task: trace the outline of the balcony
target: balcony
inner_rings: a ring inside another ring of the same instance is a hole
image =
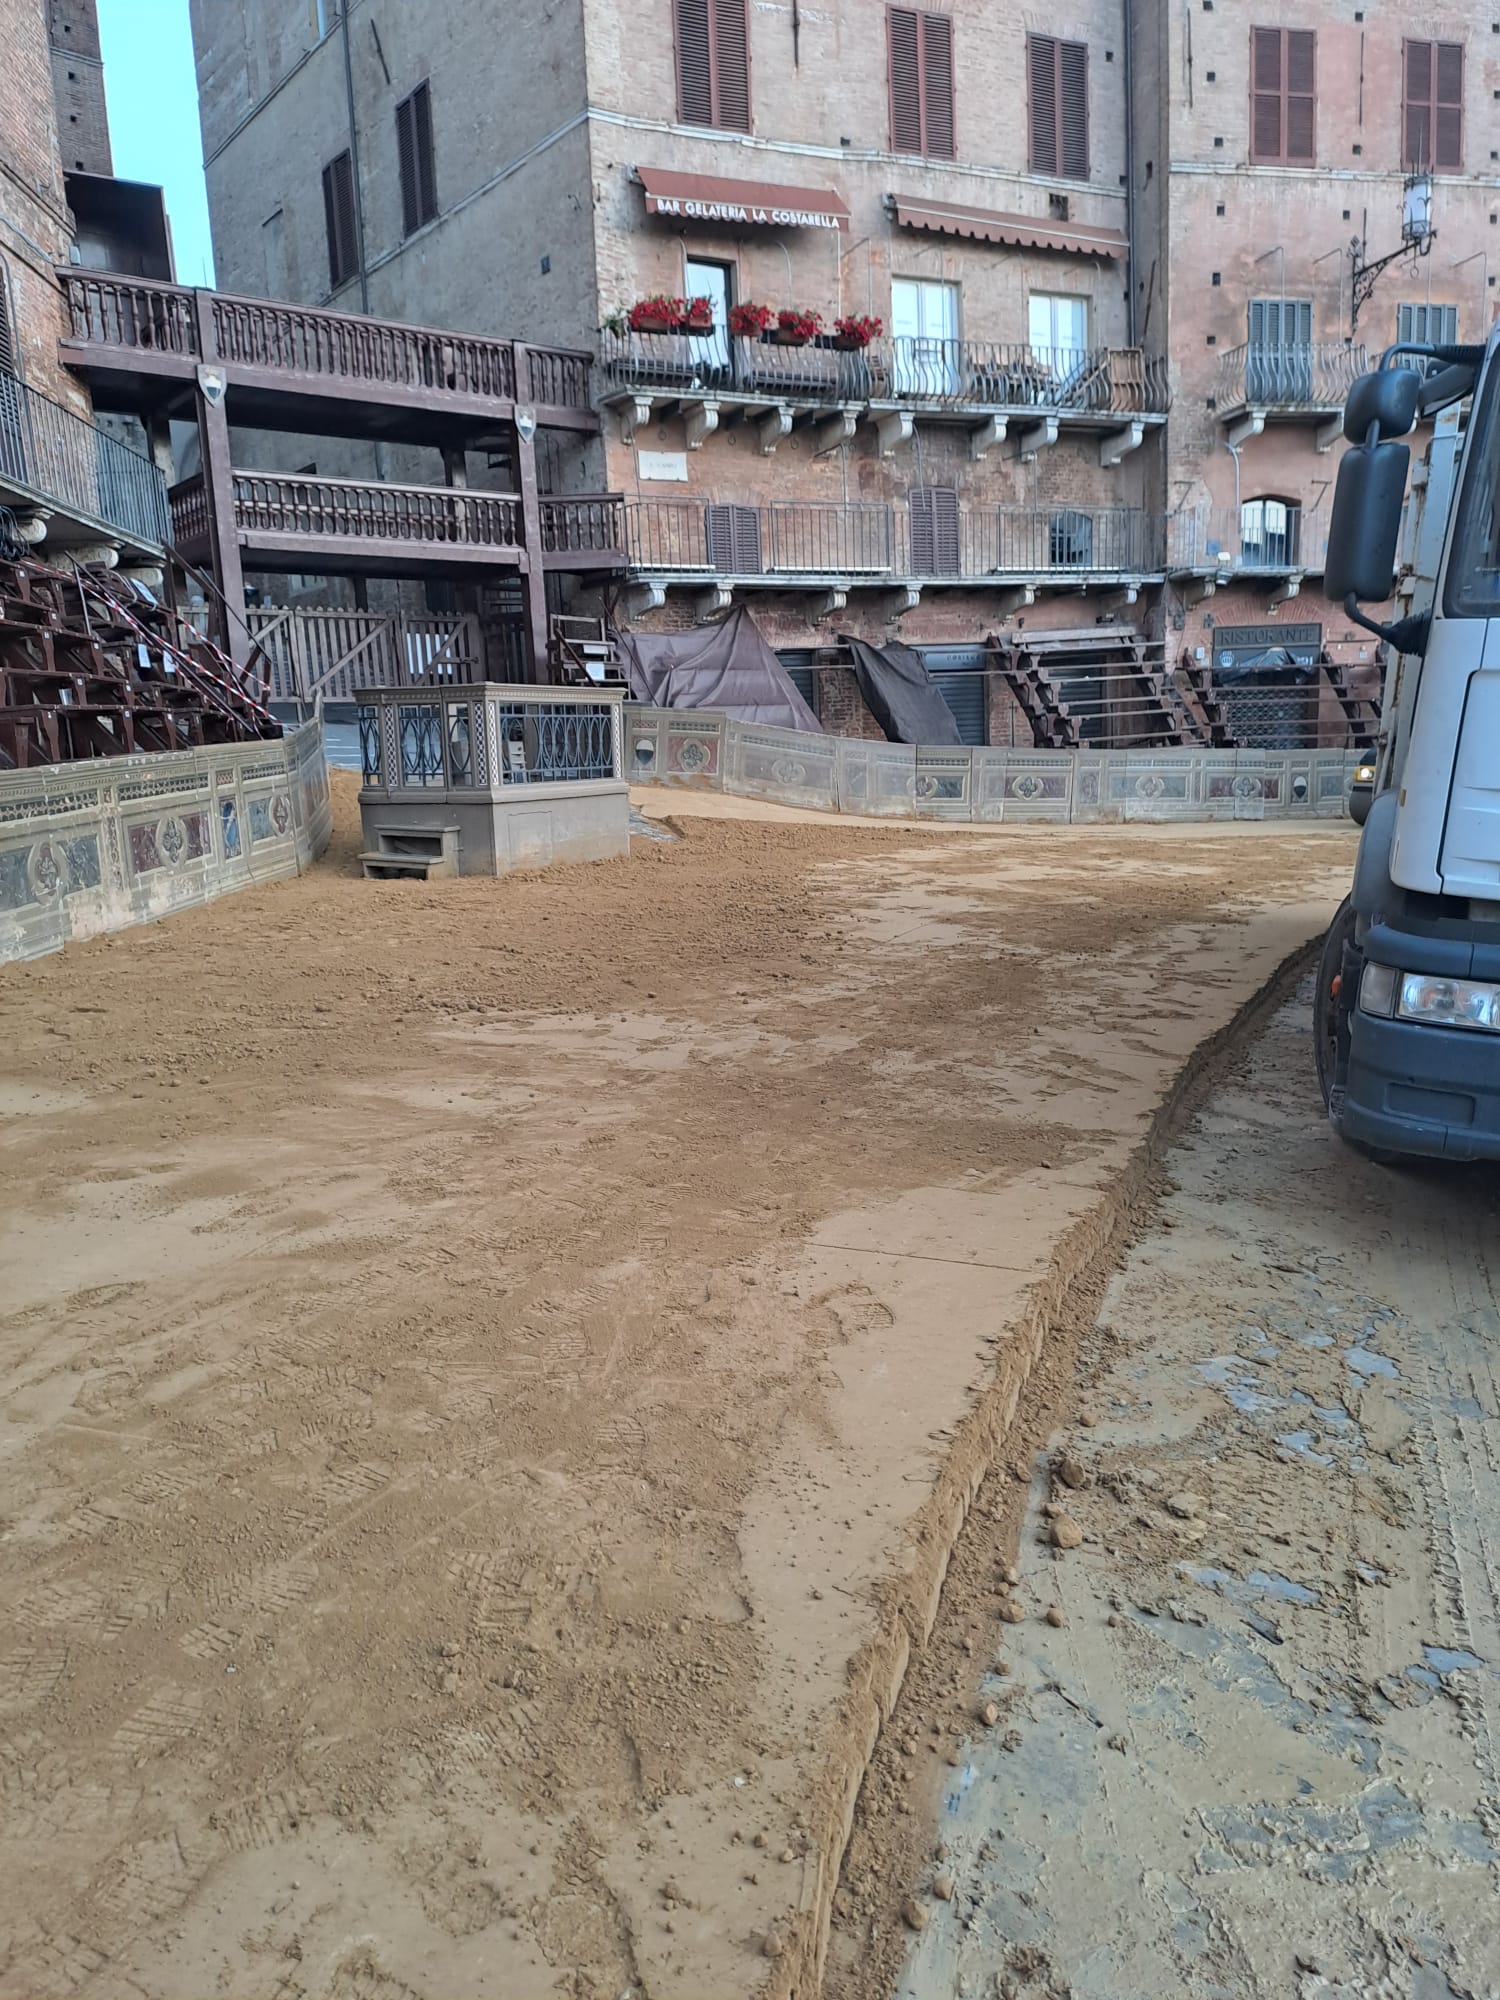
[[[251,426],[294,428],[328,435],[379,436],[428,443],[511,419],[517,404],[532,407],[542,427],[597,429],[591,401],[591,358],[587,354],[188,288],[64,266],[58,273],[71,323],[60,356],[92,383],[101,406],[133,410],[186,404],[201,361],[223,369],[231,422]]]
[[[720,599],[735,589],[801,589],[844,596],[851,590],[877,588],[910,593],[933,587],[992,585],[1028,603],[1038,590],[1135,587],[1163,576],[1165,555],[1161,518],[1133,508],[967,507],[927,498],[906,506],[877,502],[775,502],[757,507],[663,499],[626,502],[626,535],[630,576],[646,586],[707,585]]]
[[[1326,557],[1329,521],[1325,511],[1310,513],[1295,505],[1272,501],[1251,501],[1242,507],[1199,510],[1172,515],[1166,523],[1167,571],[1194,602],[1237,580],[1267,584],[1273,603],[1296,597],[1303,576],[1321,576]]]
[[[1364,347],[1339,341],[1274,346],[1242,345],[1220,356],[1215,399],[1218,416],[1229,428],[1231,444],[1238,445],[1262,431],[1268,421],[1314,423],[1316,449],[1326,452],[1340,433],[1344,403],[1351,385],[1369,365]]]
[[[1165,361],[1134,348],[1044,349],[1015,344],[909,339],[879,340],[862,349],[843,351],[826,336],[800,347],[720,335],[604,333],[601,369],[604,400],[621,412],[630,435],[660,411],[679,408],[688,420],[689,443],[699,443],[723,422],[750,423],[767,451],[800,420],[835,444],[845,440],[862,417],[874,424],[883,450],[909,437],[914,418],[966,425],[981,452],[1004,438],[1013,424],[1023,456],[1056,441],[1061,427],[1102,432],[1101,457],[1111,465],[1140,442],[1145,426],[1163,423],[1170,402]]]
[[[158,556],[169,532],[165,481],[154,463],[81,416],[6,374],[0,374],[0,503],[20,515],[47,518],[46,547],[56,549],[98,542],[121,542]]]
[[[517,495],[447,487],[427,487],[264,472],[235,471],[231,476],[235,526],[248,569],[324,574],[426,576],[485,567],[530,568],[522,530],[522,501]],[[569,570],[624,567],[623,502],[608,495],[543,499],[541,567]],[[201,476],[170,489],[173,543],[189,561],[207,562],[211,544],[209,498]]]

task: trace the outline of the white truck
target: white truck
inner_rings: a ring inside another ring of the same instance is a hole
[[[1483,347],[1398,346],[1350,390],[1343,423],[1350,447],[1340,465],[1330,530],[1325,589],[1389,646],[1381,736],[1369,789],[1356,788],[1356,816],[1364,820],[1352,891],[1329,931],[1319,969],[1314,1010],[1318,1072],[1331,1123],[1351,1145],[1380,1158],[1423,1156],[1466,1161],[1500,1158],[1500,335]],[[1391,600],[1404,523],[1402,585],[1407,615],[1382,626],[1358,608]],[[1427,417],[1435,419],[1432,439],[1407,496],[1411,451],[1403,440]]]

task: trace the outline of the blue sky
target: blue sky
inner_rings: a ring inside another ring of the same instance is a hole
[[[213,284],[213,271],[188,0],[97,0],[115,173],[122,178],[157,183],[165,187],[179,281],[186,284]]]

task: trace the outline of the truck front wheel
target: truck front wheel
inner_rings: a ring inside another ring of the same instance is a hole
[[[1356,996],[1346,991],[1349,950],[1355,935],[1355,916],[1350,899],[1345,899],[1326,934],[1317,969],[1314,998],[1314,1032],[1317,1075],[1325,1109],[1334,1111],[1334,1092],[1341,1088],[1347,1069],[1349,1049],[1349,1009]]]

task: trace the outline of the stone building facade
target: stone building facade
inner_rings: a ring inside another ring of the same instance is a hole
[[[839,631],[909,640],[955,671],[980,663],[987,644],[1143,643],[1157,661],[1213,663],[1280,643],[1374,672],[1369,646],[1317,592],[1343,394],[1361,359],[1404,332],[1479,340],[1489,329],[1497,184],[1489,116],[1500,73],[1490,10],[1459,0],[1429,23],[1341,0],[1258,0],[1250,10],[1211,0],[1070,0],[1063,15],[975,0],[915,8],[842,0],[815,9],[742,0],[508,0],[503,35],[484,1],[287,0],[192,0],[211,214],[224,287],[592,349],[604,434],[549,468],[556,488],[609,486],[628,500],[631,580],[611,603],[622,622],[678,627],[748,601],[775,645],[809,660]],[[733,333],[727,310],[752,304],[821,315],[822,331],[799,347]],[[710,330],[654,331],[621,323],[652,294],[712,300]],[[1417,167],[1430,171],[1430,230],[1376,276],[1366,268],[1401,245],[1406,184]],[[834,346],[833,323],[846,315],[883,323],[868,350]],[[997,682],[979,727],[1005,741],[1018,719]],[[849,685],[828,675],[824,716],[834,721]]]

